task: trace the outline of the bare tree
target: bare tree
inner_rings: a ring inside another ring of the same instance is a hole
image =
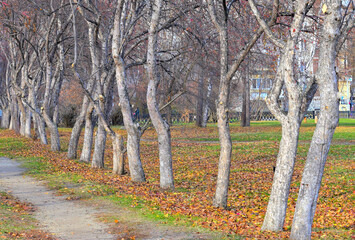
[[[336,57],[347,35],[354,25],[354,15],[355,11],[353,2],[349,1],[348,9],[352,5],[351,14],[346,15],[348,8],[342,17],[342,7],[343,1],[337,0],[326,0],[322,6],[324,20],[320,36],[320,44],[318,69],[316,75],[316,82],[319,87],[321,102],[319,119],[316,127],[308,153],[299,192],[292,227],[290,239],[295,239],[300,240],[307,239],[311,239],[311,233],[313,220],[316,209],[317,201],[325,165],[331,142],[333,135],[338,123],[339,115],[338,78],[335,68],[335,63]]]
[[[228,34],[228,18],[232,6],[235,1],[230,1],[227,5],[227,1],[223,1],[220,3],[211,0],[207,0],[210,17],[219,35],[220,47],[220,77],[219,94],[217,102],[217,113],[219,136],[221,148],[220,152],[217,181],[216,192],[213,205],[222,208],[226,208],[227,204],[230,170],[232,146],[229,127],[229,100],[231,80],[250,50],[254,45],[263,32],[263,28],[260,28],[254,33],[246,44],[234,58],[233,63],[229,66]],[[275,1],[272,16],[269,25],[274,24],[277,14],[278,1]]]
[[[132,115],[132,109],[129,98],[127,88],[126,65],[124,58],[124,47],[128,47],[125,44],[126,39],[132,32],[139,17],[141,17],[142,11],[145,6],[143,2],[132,1],[130,2],[122,0],[118,2],[115,15],[112,50],[116,71],[116,78],[120,104],[123,117],[124,124],[126,128],[128,136],[127,143],[127,154],[130,172],[132,181],[139,182],[145,182],[145,176],[140,157],[140,140],[141,134],[139,126],[134,121]],[[136,43],[138,45],[142,39],[138,38],[140,41]],[[127,15],[130,18],[126,19]]]
[[[308,81],[304,82],[299,79],[295,78],[297,75],[294,70],[295,62],[295,47],[299,41],[301,32],[304,30],[304,22],[306,15],[313,5],[314,1],[298,1],[291,7],[294,7],[294,15],[291,25],[291,29],[285,43],[281,39],[277,39],[274,34],[261,17],[259,12],[255,5],[254,1],[250,0],[249,3],[259,23],[263,27],[268,38],[282,51],[274,83],[272,88],[266,100],[267,106],[276,118],[281,122],[282,128],[282,136],[279,149],[273,183],[268,206],[262,229],[264,230],[281,231],[285,220],[287,204],[298,144],[299,128],[305,112],[316,91],[316,86],[312,78],[308,78]],[[287,89],[288,98],[289,102],[287,115],[281,110],[279,103],[279,99],[283,86]]]
[[[158,134],[159,151],[160,167],[160,187],[163,189],[174,189],[174,183],[172,162],[171,143],[170,125],[163,119],[159,111],[156,96],[157,98],[157,87],[160,81],[157,68],[157,58],[156,60],[157,46],[158,32],[157,32],[162,5],[162,0],[155,0],[151,5],[152,12],[148,37],[147,63],[146,66],[149,82],[147,92],[147,103],[150,117],[155,128]]]

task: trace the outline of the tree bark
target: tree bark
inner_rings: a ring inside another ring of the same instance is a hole
[[[98,124],[98,128],[96,133],[94,151],[92,161],[92,167],[95,168],[103,168],[104,166],[104,157],[106,142],[107,134],[103,125],[100,118],[99,117]]]
[[[38,135],[42,144],[47,145],[48,143],[44,120],[38,115],[35,115],[34,117],[34,121],[37,123],[35,124],[37,128]]]
[[[44,120],[49,130],[51,142],[51,150],[54,151],[60,151],[60,136],[59,134],[57,125],[53,122],[47,113],[46,113],[44,109],[42,112]]]
[[[230,91],[230,79],[227,78],[226,75],[228,71],[228,43],[227,22],[221,26],[219,31],[220,39],[220,49],[221,75],[220,80],[218,101],[216,106],[217,112],[217,120],[220,144],[221,147],[219,160],[217,181],[215,197],[213,203],[214,206],[222,208],[226,208],[227,204],[228,193],[230,172],[231,159],[232,147],[232,143],[230,135],[229,122],[229,112],[228,107]]]
[[[27,113],[26,109],[23,104],[21,99],[18,95],[17,100],[19,106],[20,114],[20,135],[25,136],[26,119],[26,115]]]
[[[11,116],[9,107],[6,108],[1,110],[4,112],[2,112],[1,127],[5,129],[8,129],[9,128]]]
[[[196,109],[196,126],[198,127],[202,127],[203,123],[203,112],[204,94],[204,79],[202,75],[202,73],[199,74],[201,74],[199,77],[198,91],[198,95]]]
[[[91,158],[91,153],[93,142],[93,136],[95,123],[93,120],[93,106],[89,106],[89,107],[86,113],[85,121],[85,125],[84,138],[82,152],[80,157],[80,161],[86,162],[89,163]]]
[[[171,143],[170,125],[163,119],[159,111],[158,105],[156,97],[157,87],[159,83],[159,79],[157,70],[157,66],[155,53],[157,49],[157,34],[156,30],[159,22],[160,14],[162,6],[162,0],[155,0],[152,6],[152,13],[148,37],[147,63],[146,68],[149,80],[147,92],[147,103],[150,116],[152,123],[156,130],[158,135],[159,150],[160,170],[160,189],[174,190],[174,183],[172,162]]]
[[[264,29],[266,34],[273,43],[281,48],[282,52],[279,64],[273,86],[266,100],[267,105],[269,109],[277,119],[281,122],[282,128],[282,139],[281,139],[272,189],[269,200],[267,211],[263,223],[262,230],[281,231],[283,228],[286,212],[290,186],[296,157],[300,124],[308,105],[309,96],[313,97],[314,92],[311,91],[313,83],[309,82],[311,86],[307,86],[306,90],[303,89],[302,82],[295,78],[295,48],[299,41],[299,37],[304,21],[305,14],[311,6],[309,1],[300,0],[295,4],[296,8],[291,27],[293,30],[287,38],[285,43],[275,37],[270,29],[262,19],[255,5],[254,0],[250,0],[249,3],[252,10],[259,23]],[[288,114],[286,114],[281,111],[278,101],[280,95],[283,87],[286,87],[289,104]]]
[[[299,131],[300,124],[298,120],[291,122],[286,121],[286,122],[282,124],[282,136],[279,149],[273,181],[272,188],[269,200],[266,214],[263,223],[262,230],[279,231],[283,229],[286,213],[288,199],[292,177],[294,169],[295,159],[297,151]]]
[[[211,78],[208,78],[208,84],[206,98],[205,96],[203,107],[202,125],[202,127],[206,127],[207,125],[208,118],[209,114],[209,103],[210,97],[212,90],[212,83]]]
[[[339,100],[337,95],[338,91],[338,81],[335,69],[335,63],[337,46],[340,35],[340,31],[342,18],[341,13],[341,1],[337,0],[330,0],[326,2],[328,9],[325,16],[320,42],[319,59],[318,70],[316,74],[316,78],[319,88],[321,102],[319,119],[315,131],[313,135],[311,144],[309,149],[301,183],[297,202],[292,226],[290,239],[296,239],[300,240],[311,239],[312,225],[317,203],[317,200],[326,161],[333,135],[339,119]]]
[[[113,173],[120,175],[124,175],[125,172],[124,167],[124,150],[123,137],[121,136],[116,136],[113,140]]]
[[[89,105],[89,101],[87,97],[85,95],[84,98],[79,116],[78,116],[74,125],[72,131],[69,143],[67,157],[70,159],[76,159],[77,157],[77,152],[78,144],[81,132],[83,127],[85,123],[85,119],[87,111]]]
[[[53,79],[52,64],[49,60],[48,58],[47,60],[46,69],[45,90],[43,107],[41,109],[41,113],[50,133],[51,143],[51,150],[54,151],[60,151],[61,146],[60,145],[60,136],[58,131],[58,127],[50,116],[50,99],[55,96],[51,96],[51,86],[54,84],[53,81],[57,81]],[[60,79],[57,80],[61,81]]]
[[[20,132],[20,128],[18,112],[17,102],[16,97],[12,96],[12,102],[10,103],[11,109],[11,116],[10,129],[15,131],[18,135]]]
[[[26,112],[25,130],[25,137],[30,138],[31,138],[31,128],[32,118],[32,114],[30,110],[30,109],[27,108],[26,110],[27,114]]]
[[[230,84],[231,80],[251,49],[264,31],[260,27],[250,38],[248,42],[237,55],[229,69],[228,60],[228,8],[225,1],[220,4],[224,4],[223,9],[222,16],[217,17],[217,8],[215,4],[219,3],[211,0],[207,0],[209,15],[219,34],[220,48],[220,80],[219,93],[217,105],[217,119],[221,149],[220,153],[216,191],[213,203],[214,206],[222,208],[226,208],[227,204],[230,170],[232,146],[229,127],[229,104]],[[268,24],[269,25],[273,25],[277,16],[277,12],[278,0],[274,0],[272,16]]]
[[[133,121],[132,114],[132,109],[130,105],[127,87],[126,82],[127,81],[124,66],[123,59],[119,56],[115,56],[116,74],[116,79],[118,91],[121,110],[123,117],[124,125],[127,131],[127,151],[128,163],[131,177],[132,181],[137,182],[146,182],[145,176],[140,157],[140,142],[141,132],[138,125]]]
[[[242,127],[249,127],[250,125],[250,97],[249,80],[248,76],[244,79],[243,84],[243,94],[242,98],[243,98],[242,106],[242,110],[241,121],[240,123]]]
[[[102,111],[103,109],[103,118],[99,117],[98,122],[98,127],[96,136],[93,156],[92,163],[92,167],[97,168],[103,168],[104,166],[104,156],[106,144],[107,136],[107,129],[105,128],[105,124],[108,124],[108,119],[110,118],[112,107],[113,82],[113,80],[110,75],[109,73],[106,78],[106,82],[107,81],[104,85],[104,93],[106,97],[104,97],[104,100],[100,99],[102,95],[99,95],[100,102],[100,107]]]

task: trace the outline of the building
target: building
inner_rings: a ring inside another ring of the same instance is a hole
[[[339,111],[350,111],[351,94],[351,90],[352,78],[350,77],[346,77],[342,79],[339,79],[338,82],[338,88],[340,100],[339,105]]]

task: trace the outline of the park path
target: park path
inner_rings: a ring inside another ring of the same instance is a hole
[[[108,226],[105,225],[97,220],[95,216],[100,215],[100,212],[96,209],[84,206],[76,202],[67,201],[64,196],[56,196],[53,191],[49,190],[38,181],[28,176],[23,176],[25,169],[19,167],[19,163],[9,159],[1,157],[0,160],[0,190],[8,192],[20,200],[33,204],[36,210],[34,214],[35,218],[38,220],[45,230],[53,234],[54,237],[60,239],[91,240],[98,239],[102,240],[111,239],[116,239],[114,235],[108,233]]]
[[[129,239],[133,236],[137,239],[152,240],[202,240],[215,238],[208,234],[199,232],[195,232],[184,227],[168,226],[144,220],[136,216],[134,212],[115,205],[109,204],[102,202],[93,204],[74,201],[66,200],[66,196],[57,196],[54,191],[44,186],[44,182],[39,181],[31,177],[22,175],[26,169],[20,167],[19,163],[8,158],[0,157],[0,191],[5,191],[17,198],[21,201],[31,203],[35,208],[34,217],[40,222],[40,228],[46,232],[52,233],[55,238],[64,240]],[[112,212],[120,219],[120,223],[113,227],[98,221],[97,217],[104,216],[111,216]],[[93,205],[98,207],[92,207]]]

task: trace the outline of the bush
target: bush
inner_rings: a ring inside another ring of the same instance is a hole
[[[117,108],[113,110],[111,120],[112,125],[123,125],[123,116],[121,110],[118,108]]]
[[[76,106],[72,105],[69,106],[61,108],[60,115],[60,125],[64,127],[68,127],[71,128],[74,126],[76,119],[77,115],[78,115]]]

